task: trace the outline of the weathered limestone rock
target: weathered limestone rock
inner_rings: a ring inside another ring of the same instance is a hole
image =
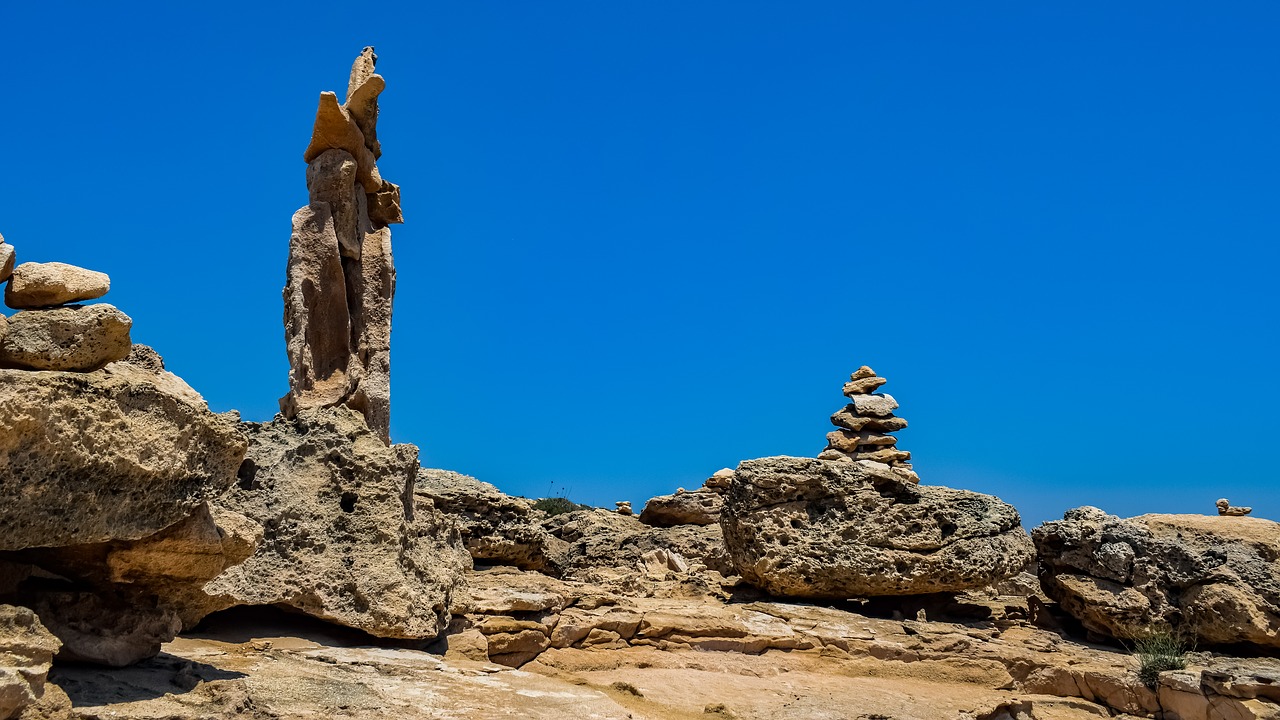
[[[661,550],[677,554],[696,565],[729,575],[733,569],[718,525],[681,525],[667,528],[647,526],[634,516],[627,516],[601,509],[589,509],[565,513],[548,518],[543,524],[549,533],[562,542],[555,545],[549,563],[556,575],[568,578],[585,577],[590,570],[606,568],[644,569],[647,565],[643,556],[652,551]]]
[[[671,495],[654,497],[647,502],[639,518],[641,522],[651,526],[666,527],[681,525],[712,525],[718,523],[723,502],[723,494],[705,488]]]
[[[16,253],[12,245],[5,244],[0,236],[0,284],[6,281],[11,277],[15,264]]]
[[[1223,498],[1216,501],[1216,505],[1219,515],[1230,516],[1246,516],[1252,513],[1252,507],[1232,507],[1228,499]]]
[[[9,319],[7,331],[0,335],[0,367],[16,367],[25,369],[84,372],[98,369],[112,362],[123,359],[129,354],[132,345],[130,335],[132,319],[108,303],[96,305],[66,307],[44,310],[27,310],[16,313]]]
[[[1045,523],[1032,532],[1039,556],[1041,582],[1046,593],[1093,632],[1128,640],[1152,629],[1169,628],[1196,637],[1201,644],[1247,643],[1274,648],[1280,645],[1280,524],[1251,517],[1184,515],[1145,515],[1125,520],[1088,506],[1067,511],[1063,520]]]
[[[153,599],[147,601],[130,593],[117,593],[105,588],[97,588],[92,591],[67,590],[41,593],[35,596],[34,609],[41,620],[63,644],[57,658],[61,660],[122,667],[159,654],[162,643],[172,640],[181,628],[181,622],[174,608]]]
[[[16,718],[23,709],[39,701],[45,693],[45,681],[54,656],[61,644],[40,622],[29,608],[0,605],[0,718]]]
[[[5,293],[5,304],[14,309],[27,309],[51,307],[98,298],[106,294],[110,287],[109,277],[105,274],[58,262],[44,263],[24,263],[14,268]]]
[[[155,533],[190,515],[200,504],[224,491],[233,481],[248,444],[231,417],[210,413],[202,398],[177,377],[121,362],[90,373],[44,372],[0,369],[0,550],[140,539]]]
[[[288,281],[284,290],[286,347],[290,363],[290,392],[281,402],[281,409],[291,418],[301,408],[330,406],[341,403],[351,392],[351,323],[342,260],[328,204],[316,203],[298,210],[294,217],[287,272]]]
[[[866,462],[838,462],[803,458],[777,457],[745,461],[738,467],[721,515],[724,538],[735,567],[744,579],[776,596],[841,598],[950,592],[986,586],[1017,574],[1033,556],[1031,546],[1015,509],[994,497],[950,488],[917,486]]]
[[[415,493],[428,500],[458,524],[465,546],[476,563],[487,565],[511,565],[527,570],[543,570],[547,568],[549,548],[559,542],[537,524],[531,501],[507,496],[492,485],[448,470],[424,469],[418,471]]]
[[[311,143],[305,153],[310,204],[295,215],[286,287],[284,291],[286,337],[290,367],[290,391],[279,403],[286,417],[291,418],[304,409],[345,405],[359,411],[385,444],[390,444],[390,334],[395,275],[388,224],[402,222],[398,186],[381,180],[375,161],[382,151],[376,137],[377,99],[386,82],[372,71],[377,56],[368,47],[352,65],[346,105],[338,105],[335,93],[322,93]]]
[[[280,420],[260,425],[248,424],[251,445],[235,486],[215,504],[244,515],[263,528],[263,540],[248,561],[231,568],[205,586],[207,597],[202,613],[237,605],[286,605],[313,616],[382,637],[431,639],[447,625],[449,598],[469,563],[456,527],[425,498],[416,496],[417,448],[411,445],[386,446],[355,412],[345,407],[301,411],[295,420]]]

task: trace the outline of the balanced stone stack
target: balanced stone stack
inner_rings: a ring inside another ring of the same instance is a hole
[[[61,263],[24,263],[15,267],[15,250],[0,237],[0,283],[7,283],[4,296],[6,306],[20,311],[7,319],[0,314],[0,368],[84,372],[96,370],[128,356],[132,345],[130,335],[132,320],[110,304],[79,305],[84,301],[96,299],[109,292],[110,283],[108,275]]]
[[[279,403],[286,418],[295,418],[299,410],[345,405],[359,412],[385,443],[389,444],[390,388],[389,375],[391,316],[396,274],[392,259],[389,225],[402,222],[398,186],[381,179],[376,163],[382,152],[376,134],[379,95],[386,83],[374,70],[376,58],[372,47],[366,47],[352,66],[345,102],[340,106],[334,92],[321,93],[311,141],[304,154],[310,203],[294,214],[284,298],[287,352],[290,364],[290,391]]]
[[[869,366],[862,366],[852,374],[843,389],[844,395],[852,401],[842,409],[831,416],[831,422],[839,429],[828,434],[828,446],[818,455],[818,459],[829,460],[872,463],[880,469],[888,470],[904,481],[918,483],[920,478],[913,470],[910,462],[911,454],[896,447],[897,438],[889,434],[907,427],[907,421],[892,414],[900,406],[891,395],[874,392],[888,381],[878,376]]]

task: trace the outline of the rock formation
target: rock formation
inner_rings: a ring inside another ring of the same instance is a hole
[[[990,585],[1017,574],[1032,558],[1032,549],[1016,510],[993,496],[941,487],[914,485],[880,463],[817,460],[804,458],[778,457],[744,461],[739,465],[725,500],[720,522],[733,564],[744,579],[774,595],[813,598],[844,598],[960,591]]]
[[[1225,498],[1220,498],[1215,504],[1219,515],[1228,516],[1246,516],[1252,513],[1252,507],[1232,507],[1229,500]]]
[[[863,366],[851,374],[849,382],[845,383],[843,391],[851,402],[831,416],[831,422],[839,429],[827,435],[828,445],[817,457],[824,460],[866,462],[875,463],[906,481],[918,484],[919,478],[910,465],[911,454],[896,447],[897,438],[890,434],[907,426],[906,420],[894,416],[893,412],[899,406],[892,396],[873,392],[888,381],[878,376],[869,366]]]
[[[402,222],[398,186],[382,180],[375,162],[382,153],[376,135],[378,96],[386,84],[374,71],[376,56],[370,46],[354,62],[344,104],[339,105],[335,93],[322,92],[310,144],[304,154],[310,203],[295,213],[284,293],[286,346],[290,364],[290,391],[279,403],[287,419],[295,417],[301,410],[346,405],[360,413],[385,444],[389,444],[391,316],[396,276],[392,257],[389,224]]]
[[[456,528],[428,499],[415,494],[419,450],[413,445],[386,446],[353,409],[340,407],[300,410],[294,419],[246,425],[250,438],[249,450],[232,489],[216,502],[216,508],[242,515],[257,525],[264,538],[253,555],[204,586],[206,597],[183,610],[188,624],[212,611],[239,605],[279,605],[381,637],[431,639],[447,624],[449,599],[469,563]]]
[[[46,677],[60,643],[41,623],[30,609],[0,604],[0,719],[15,718],[26,708],[39,702],[46,695]]]
[[[689,524],[694,525],[714,525],[719,523],[723,501],[723,496],[728,486],[728,479],[732,477],[733,471],[724,468],[709,478],[702,487],[690,492],[679,488],[675,494],[651,498],[646,504],[640,516],[640,521],[646,524],[661,527],[666,527]]]
[[[526,570],[542,571],[547,569],[549,546],[556,542],[538,523],[540,514],[533,510],[533,501],[508,496],[492,485],[458,473],[442,470],[424,468],[419,471],[415,491],[420,496],[430,501],[458,525],[466,548],[476,563],[484,565],[510,565]]]
[[[1061,521],[1047,522],[1032,532],[1039,558],[1041,582],[1046,593],[1093,632],[1127,640],[1153,630],[1169,629],[1197,638],[1201,644],[1246,643],[1280,649],[1280,524],[1258,518],[1191,515],[1145,515],[1124,520],[1089,506],[1068,511]]]

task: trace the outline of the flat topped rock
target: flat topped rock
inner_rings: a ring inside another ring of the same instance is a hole
[[[859,415],[879,417],[889,417],[899,406],[895,399],[889,394],[869,394],[849,396],[855,412]]]
[[[843,394],[850,397],[858,395],[863,395],[874,392],[877,389],[887,383],[887,379],[880,377],[867,377],[849,381],[843,387]]]
[[[14,268],[5,295],[5,304],[14,309],[29,309],[51,307],[100,298],[110,290],[110,279],[106,274],[59,262],[44,263],[24,263]]]
[[[65,307],[46,310],[26,310],[16,313],[9,319],[7,331],[0,332],[0,365],[34,370],[74,371],[82,372],[95,370],[128,356],[132,346],[130,335],[132,319],[108,303],[98,305]]]
[[[904,429],[908,426],[907,421],[903,418],[889,416],[885,417],[868,417],[859,415],[854,404],[850,404],[831,416],[832,425],[854,431],[869,431],[892,432]]]

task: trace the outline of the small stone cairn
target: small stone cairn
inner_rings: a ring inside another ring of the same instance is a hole
[[[24,263],[15,267],[15,249],[0,236],[0,284],[5,284],[4,301],[7,306],[19,311],[10,317],[0,316],[0,368],[35,370],[88,372],[129,356],[132,345],[130,335],[132,320],[110,304],[76,304],[106,295],[110,287],[109,277],[105,274],[62,263]]]
[[[827,434],[828,445],[817,457],[822,460],[870,463],[889,471],[906,482],[919,484],[919,476],[914,472],[910,463],[911,454],[896,447],[897,438],[889,434],[907,427],[907,421],[892,414],[899,406],[891,395],[874,392],[888,381],[878,376],[869,366],[863,366],[851,374],[850,379],[843,387],[843,394],[852,401],[831,416],[831,421],[838,429]]]
[[[1229,500],[1225,498],[1217,499],[1215,504],[1219,515],[1237,517],[1249,515],[1252,511],[1252,507],[1234,506],[1230,504]]]

